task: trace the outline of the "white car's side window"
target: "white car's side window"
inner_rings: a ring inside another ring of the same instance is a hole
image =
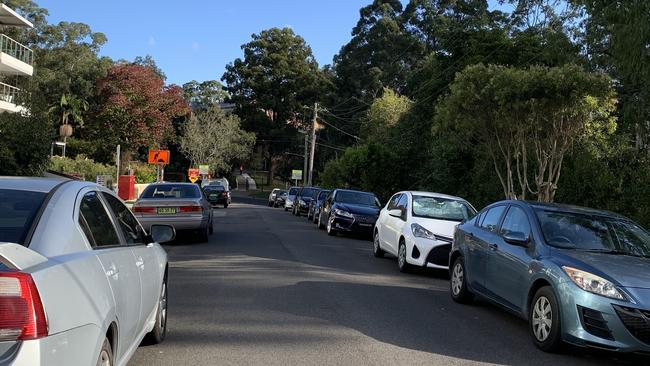
[[[97,192],[92,191],[85,194],[81,201],[79,216],[79,222],[85,235],[93,247],[98,248],[120,245],[120,239],[108,213],[105,208],[100,199]]]

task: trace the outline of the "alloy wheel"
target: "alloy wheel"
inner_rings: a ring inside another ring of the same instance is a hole
[[[457,262],[453,269],[452,273],[451,284],[453,295],[457,296],[461,291],[463,285],[463,281],[464,273],[462,264],[459,262]]]
[[[167,285],[164,281],[163,284],[161,292],[161,296],[159,302],[159,306],[160,312],[158,322],[159,320],[159,325],[161,329],[164,329],[166,325],[167,311],[167,291],[166,289]]]
[[[553,317],[551,304],[547,297],[543,296],[540,296],[535,303],[532,316],[532,323],[534,335],[538,342],[543,342],[548,339],[553,323]]]
[[[380,248],[379,239],[379,234],[377,233],[375,233],[374,238],[374,249],[375,253],[379,252]]]
[[[111,359],[109,354],[106,350],[102,350],[98,361],[98,366],[111,366]]]
[[[398,264],[399,268],[404,268],[406,264],[406,248],[404,244],[402,244],[399,249],[398,256]]]

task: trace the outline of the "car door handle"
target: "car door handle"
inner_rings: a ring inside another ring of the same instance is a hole
[[[106,272],[107,277],[110,277],[117,278],[119,271],[116,267],[115,265],[111,265]]]
[[[139,257],[136,262],[135,264],[142,270],[144,269],[144,259],[143,261],[142,257]]]
[[[498,245],[496,244],[489,244],[488,246],[491,251],[495,251],[498,250]]]

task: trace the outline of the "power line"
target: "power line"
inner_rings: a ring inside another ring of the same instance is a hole
[[[321,122],[327,125],[344,134],[354,138],[358,140],[360,140],[360,137],[359,137],[341,129],[329,123],[321,118],[319,118],[320,122]]]

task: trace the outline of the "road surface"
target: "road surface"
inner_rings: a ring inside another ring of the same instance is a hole
[[[475,365],[488,364],[511,365],[650,365],[650,358],[624,357],[609,353],[569,348],[563,355],[543,354],[532,345],[525,322],[488,304],[482,303],[466,306],[455,304],[448,295],[448,281],[444,272],[421,271],[411,274],[399,274],[395,258],[376,259],[372,256],[371,242],[360,239],[328,236],[303,218],[297,218],[281,210],[253,204],[235,203],[227,209],[215,209],[215,233],[208,243],[174,244],[167,247],[170,255],[168,336],[163,344],[139,348],[129,365]]]

